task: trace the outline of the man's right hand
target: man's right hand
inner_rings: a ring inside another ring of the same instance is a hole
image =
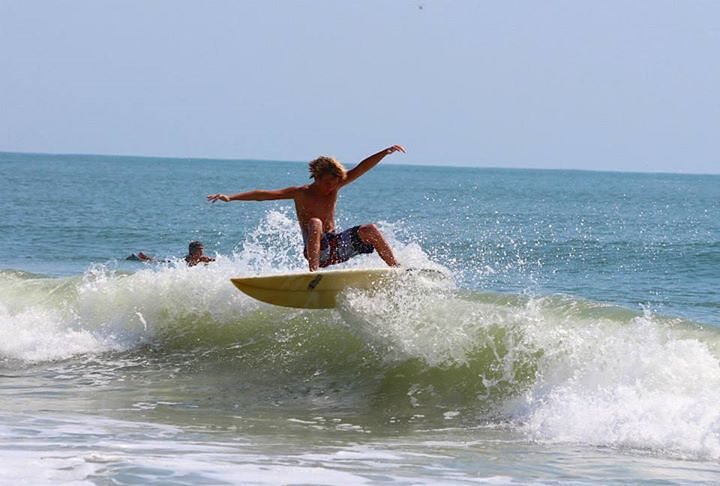
[[[406,153],[406,149],[401,145],[394,145],[385,149],[385,153],[389,155],[395,152],[399,152]]]
[[[229,202],[231,200],[230,199],[227,195],[218,193],[218,194],[207,195],[207,200],[213,203],[219,200],[221,200],[225,202]]]

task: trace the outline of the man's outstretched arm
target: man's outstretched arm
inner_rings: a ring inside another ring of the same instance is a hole
[[[254,190],[229,196],[221,193],[209,195],[207,197],[208,201],[215,202],[219,200],[227,202],[232,201],[259,201],[270,200],[293,199],[301,187],[289,187],[284,189],[272,190]]]
[[[407,153],[404,147],[400,145],[394,145],[377,153],[365,159],[352,169],[348,171],[345,180],[343,181],[343,185],[347,185],[355,180],[378,164],[384,157],[395,152]]]

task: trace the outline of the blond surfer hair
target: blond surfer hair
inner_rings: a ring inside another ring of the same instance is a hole
[[[346,175],[346,170],[342,164],[338,160],[333,157],[325,156],[321,156],[309,162],[309,170],[311,178],[318,179],[325,174],[330,174],[340,178],[341,179],[345,179]]]

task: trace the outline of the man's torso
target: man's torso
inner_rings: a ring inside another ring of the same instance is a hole
[[[312,190],[309,186],[305,186],[294,198],[296,213],[302,231],[305,231],[308,223],[311,218],[317,218],[322,221],[323,229],[323,233],[335,230],[334,215],[338,191],[336,190],[328,194],[319,194]]]

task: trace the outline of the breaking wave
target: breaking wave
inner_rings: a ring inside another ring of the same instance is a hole
[[[720,332],[715,328],[567,296],[536,297],[479,292],[417,279],[395,282],[380,295],[348,290],[336,311],[308,311],[278,308],[259,303],[236,291],[229,281],[232,276],[304,269],[303,261],[286,249],[300,244],[293,222],[281,213],[270,213],[262,226],[232,256],[220,256],[213,266],[188,268],[176,261],[130,272],[99,264],[79,276],[55,278],[9,270],[0,272],[0,357],[7,369],[89,355],[99,356],[131,352],[180,353],[187,357],[186,367],[200,366],[205,362],[224,362],[246,370],[259,398],[279,381],[313,387],[313,378],[356,398],[356,403],[384,409],[389,417],[404,415],[436,415],[446,421],[461,420],[471,424],[493,424],[517,428],[533,441],[574,443],[654,451],[673,456],[720,459]],[[407,265],[437,267],[417,245],[393,241],[401,260]],[[352,266],[381,266],[377,255],[353,259]],[[392,226],[382,228],[392,237]]]

